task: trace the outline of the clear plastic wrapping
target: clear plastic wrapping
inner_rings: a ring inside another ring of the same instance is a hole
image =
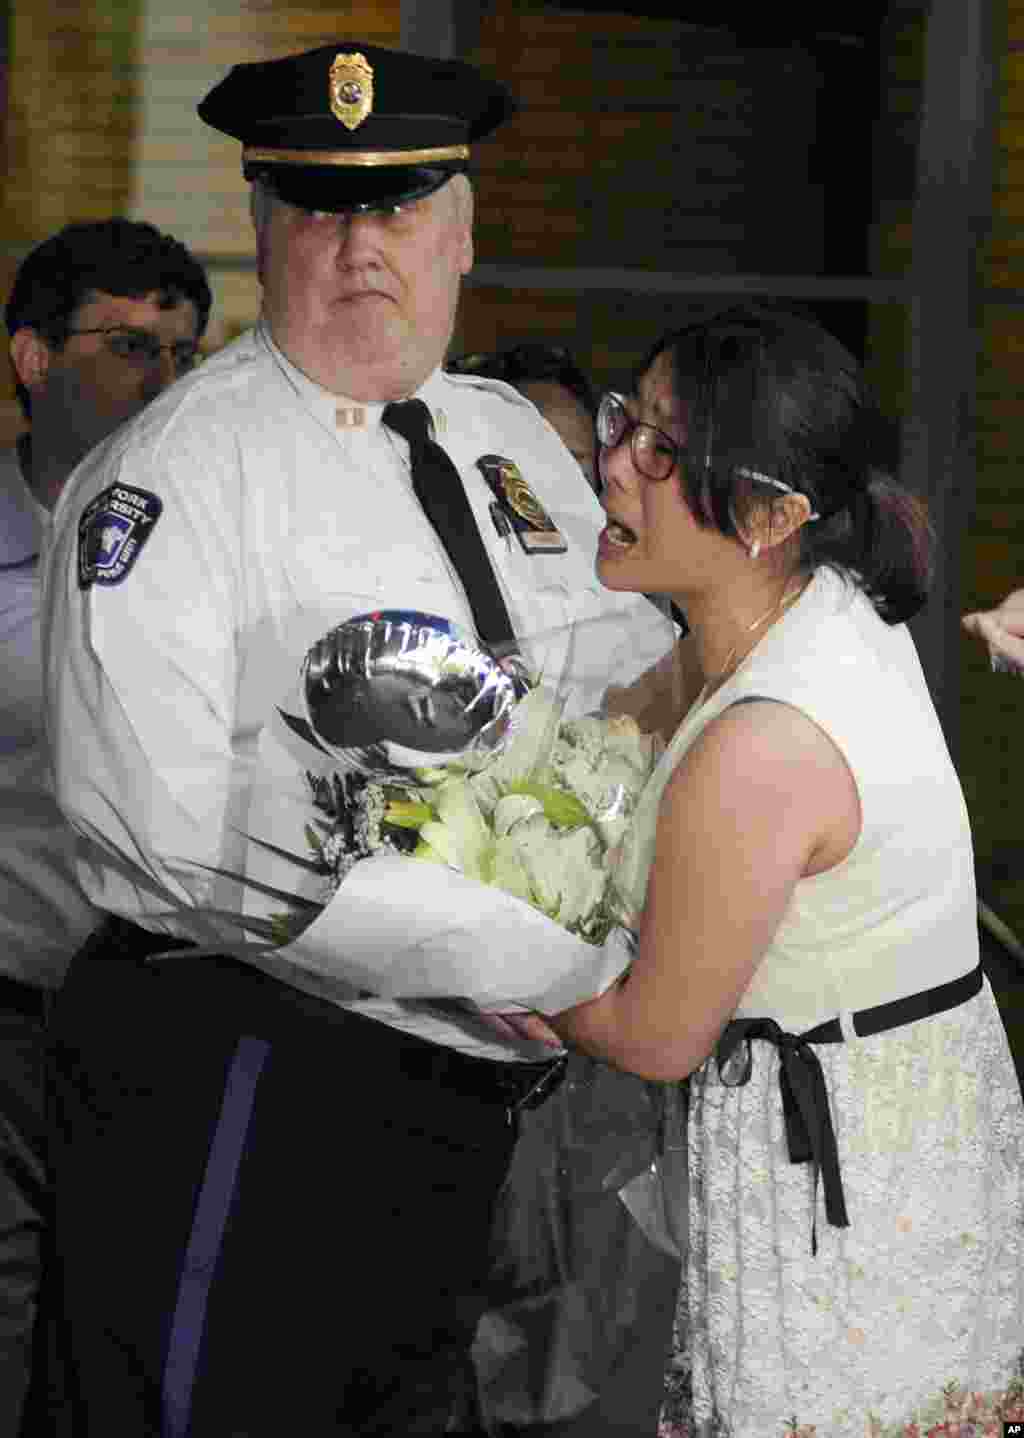
[[[521,1133],[495,1215],[488,1308],[478,1326],[473,1355],[477,1384],[476,1408],[448,1431],[502,1435],[578,1418],[594,1405],[636,1341],[650,1341],[652,1315],[643,1313],[641,1278],[659,1263],[677,1275],[686,1244],[685,1084],[652,1084],[574,1054],[563,1083],[541,1107],[524,1114]],[[670,1316],[658,1314],[664,1344],[668,1344]]]

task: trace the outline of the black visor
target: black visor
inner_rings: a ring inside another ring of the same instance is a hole
[[[388,210],[424,197],[436,191],[454,174],[466,170],[465,162],[447,162],[441,165],[401,166],[270,165],[257,163],[246,167],[246,179],[261,179],[283,202],[305,210],[341,213]]]

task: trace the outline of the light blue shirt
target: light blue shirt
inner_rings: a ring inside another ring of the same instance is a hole
[[[61,815],[53,795],[49,754],[43,731],[40,626],[41,590],[40,557],[49,533],[49,514],[35,501],[22,476],[15,450],[0,451],[0,671],[4,678],[0,693],[0,974],[43,987],[56,987],[62,980],[69,961],[96,923],[97,915],[82,893],[74,873],[75,836]]]

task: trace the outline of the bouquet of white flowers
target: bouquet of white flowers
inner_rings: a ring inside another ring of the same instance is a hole
[[[309,874],[318,882],[311,892],[232,872],[274,905],[237,921],[273,946],[276,959],[350,986],[350,991],[392,999],[468,999],[481,1008],[525,1006],[553,1013],[601,992],[629,966],[630,944],[615,882],[616,854],[661,747],[630,718],[566,713],[570,692],[561,673],[553,683],[515,667],[511,690],[506,670],[471,646],[451,625],[432,616],[387,610],[349,621],[313,647],[304,667],[307,718],[282,715],[289,729],[319,750],[318,767],[305,770],[309,808],[303,854],[251,833],[250,848]],[[466,731],[470,739],[453,748],[450,735]]]
[[[510,722],[510,741],[490,761],[459,760],[411,771],[407,782],[375,780],[354,772],[326,777],[306,773],[317,817],[305,830],[312,857],[325,879],[324,905],[330,902],[356,863],[379,854],[400,854],[437,864],[514,896],[589,943],[602,944],[619,919],[611,859],[655,759],[655,743],[628,717],[558,720],[562,704],[549,690],[537,686],[519,701]],[[308,913],[291,911],[276,918],[274,931],[285,941],[298,936],[309,923]]]

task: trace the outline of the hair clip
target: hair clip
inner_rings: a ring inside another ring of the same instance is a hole
[[[735,473],[745,478],[768,485],[786,494],[798,495],[802,493],[794,487],[782,481],[746,467],[737,467]],[[808,516],[808,521],[817,520],[821,515],[813,510]]]

